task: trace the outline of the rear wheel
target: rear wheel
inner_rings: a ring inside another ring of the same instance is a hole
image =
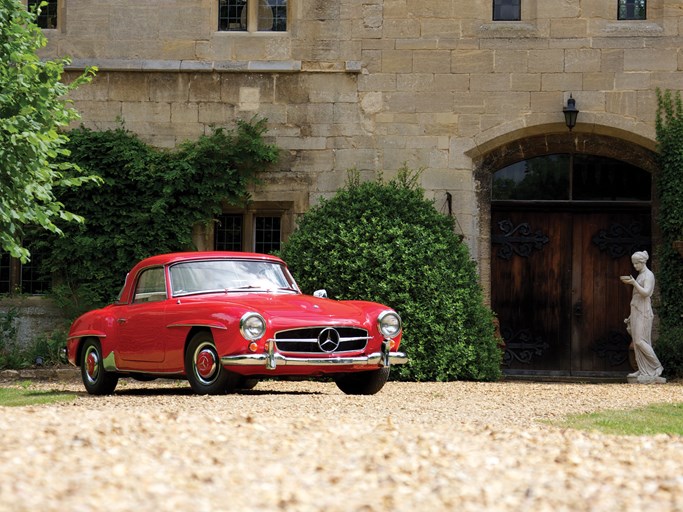
[[[384,367],[380,369],[371,371],[364,371],[340,375],[335,378],[335,382],[339,389],[345,393],[351,395],[372,395],[378,393],[383,387],[388,380],[390,369],[389,367]]]
[[[82,380],[86,389],[89,394],[98,395],[104,395],[113,393],[118,382],[118,375],[108,372],[104,369],[101,345],[98,340],[90,339],[85,342],[81,352],[80,364]]]
[[[233,391],[238,384],[240,376],[227,371],[223,368],[211,334],[207,332],[200,332],[193,337],[188,346],[185,356],[185,368],[188,380],[193,391],[199,394],[215,395]]]

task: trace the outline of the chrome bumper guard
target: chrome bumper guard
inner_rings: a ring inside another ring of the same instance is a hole
[[[246,354],[221,357],[221,363],[225,366],[264,366],[269,370],[275,370],[278,365],[287,366],[339,366],[364,365],[382,367],[408,363],[408,358],[404,352],[389,352],[390,341],[386,340],[382,343],[381,351],[370,354],[366,356],[325,358],[295,357],[285,356],[275,351],[275,340],[267,340],[266,345],[266,352],[261,354]]]

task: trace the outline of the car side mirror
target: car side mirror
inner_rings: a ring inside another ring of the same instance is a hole
[[[327,293],[325,289],[319,289],[321,290],[317,290],[313,293],[314,297],[321,298],[326,298],[328,297]]]

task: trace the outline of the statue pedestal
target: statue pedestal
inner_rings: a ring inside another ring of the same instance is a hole
[[[637,376],[627,376],[627,382],[630,384],[666,384],[666,379],[662,377],[656,376],[650,376],[641,375]]]

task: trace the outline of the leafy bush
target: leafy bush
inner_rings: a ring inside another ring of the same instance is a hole
[[[683,258],[673,247],[673,241],[683,240],[683,161],[683,106],[679,92],[674,96],[670,91],[658,92],[657,132],[659,172],[656,178],[659,201],[656,223],[661,231],[661,242],[657,252],[659,264],[657,279],[659,287],[660,301],[658,312],[660,319],[660,335],[657,343],[656,350],[668,377],[683,377],[683,330],[680,326],[683,318]]]
[[[51,238],[45,242],[44,270],[56,276],[53,292],[58,303],[73,317],[83,311],[112,301],[122,286],[125,275],[134,263],[153,254],[192,249],[192,227],[199,222],[210,222],[215,214],[220,213],[223,201],[234,204],[247,199],[247,184],[255,179],[255,173],[277,159],[278,152],[275,146],[264,142],[265,123],[265,119],[248,122],[239,120],[235,130],[214,129],[213,133],[183,144],[176,151],[162,151],[147,145],[134,134],[123,129],[99,132],[83,128],[70,132],[68,148],[71,152],[70,160],[102,179],[103,184],[85,183],[77,192],[68,188],[60,191],[59,198],[72,211],[87,219],[83,225],[63,226],[65,236]]]
[[[394,368],[393,375],[406,380],[449,380],[460,379],[495,380],[500,377],[501,354],[494,334],[493,313],[484,304],[474,262],[470,260],[467,248],[454,232],[453,219],[438,212],[416,184],[420,174],[403,167],[395,180],[360,183],[357,176],[353,174],[345,187],[331,199],[325,200],[304,214],[297,229],[283,246],[281,255],[288,263],[303,290],[309,294],[317,288],[326,288],[330,297],[341,299],[361,299],[384,303],[396,309],[404,321],[403,347],[410,359],[409,365]]]

